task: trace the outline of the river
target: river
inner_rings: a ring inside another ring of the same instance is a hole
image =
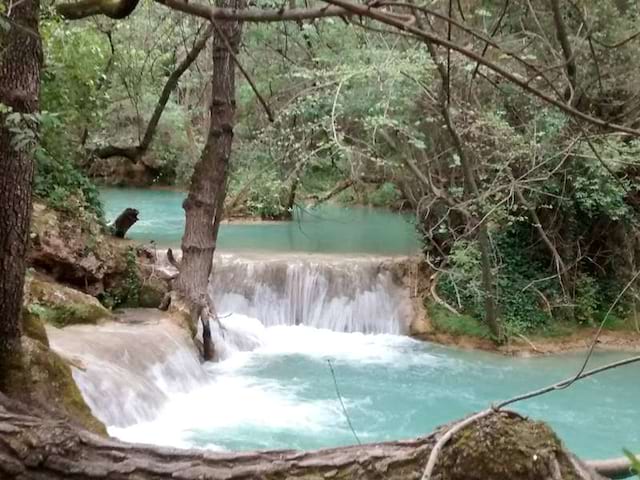
[[[297,223],[224,225],[211,290],[223,319],[224,361],[202,366],[189,347],[189,339],[172,326],[151,322],[138,326],[74,327],[51,335],[53,346],[80,358],[87,368],[73,372],[89,404],[113,435],[131,441],[190,447],[237,450],[287,448],[306,449],[348,444],[357,442],[344,417],[328,361],[332,364],[338,389],[358,437],[364,442],[408,438],[430,432],[436,426],[484,408],[491,403],[568,377],[578,369],[583,355],[572,354],[526,359],[459,350],[414,340],[405,336],[410,292],[395,279],[391,265],[399,255],[415,254],[419,247],[409,220],[393,213],[361,208],[347,209],[328,207],[299,214]],[[619,456],[623,447],[637,450],[640,444],[637,416],[640,393],[640,369],[630,366],[582,381],[571,388],[518,404],[517,410],[549,423],[573,451],[584,458]],[[131,238],[178,246],[182,222],[180,204],[183,195],[172,192],[110,189],[103,192],[108,218],[128,206],[140,209],[141,221],[131,231]],[[623,358],[625,353],[597,352],[592,361],[595,365]]]

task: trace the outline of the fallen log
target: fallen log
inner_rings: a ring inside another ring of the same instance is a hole
[[[17,410],[0,399],[0,478],[27,480],[96,479],[122,480],[127,479],[231,480],[242,479],[365,479],[406,480],[420,478],[431,450],[443,429],[418,439],[299,452],[290,450],[247,452],[211,452],[200,450],[184,450],[126,443],[98,436],[63,422],[26,414],[24,409]],[[542,423],[530,421],[506,412],[497,412],[473,425],[471,432],[465,431],[444,450],[440,469],[436,468],[436,475],[442,480],[483,479],[539,480],[571,478],[585,480],[599,480],[603,478],[564,449],[551,430]],[[521,444],[514,445],[501,437],[508,428],[519,434],[532,430],[546,436],[541,444],[540,437],[523,435]],[[489,461],[477,462],[478,458],[491,459],[500,457],[501,463]],[[477,438],[480,442],[472,446],[466,443]]]

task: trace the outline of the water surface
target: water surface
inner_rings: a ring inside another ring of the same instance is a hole
[[[254,351],[238,351],[222,362],[206,366],[207,380],[187,392],[174,392],[152,420],[109,430],[112,434],[129,441],[229,450],[276,449],[310,449],[356,443],[343,415],[327,361],[332,361],[341,394],[357,434],[363,442],[369,442],[410,438],[430,432],[437,426],[483,409],[493,403],[569,377],[578,369],[583,357],[579,354],[527,359],[510,358],[488,353],[462,351],[413,340],[407,337],[384,334],[341,333],[304,326],[284,326],[264,327],[256,320],[240,315],[223,318],[226,327],[251,337],[258,346]],[[520,403],[514,409],[535,419],[547,421],[574,452],[585,458],[620,456],[623,447],[640,450],[640,430],[637,423],[640,392],[640,369],[633,365],[578,382],[572,388]],[[602,364],[623,358],[626,354],[598,352],[592,365]]]
[[[419,241],[410,217],[385,210],[365,207],[352,207],[346,208],[329,205],[323,205],[310,209],[297,207],[292,222],[225,223],[221,226],[218,242],[219,249],[230,251],[277,251],[331,253],[399,254],[413,254],[419,252]],[[186,194],[180,192],[159,190],[124,188],[101,188],[101,197],[104,203],[107,221],[111,222],[127,207],[139,209],[139,220],[129,231],[128,237],[140,241],[154,240],[161,246],[179,246],[184,229],[184,211],[181,206]]]

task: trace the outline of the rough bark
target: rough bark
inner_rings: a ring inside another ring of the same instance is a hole
[[[113,231],[113,235],[120,238],[124,238],[128,230],[138,221],[139,210],[131,208],[126,208],[115,220],[112,227]]]
[[[183,204],[186,216],[185,232],[182,241],[182,261],[176,287],[193,305],[195,311],[200,315],[208,304],[206,299],[208,282],[211,271],[219,225],[222,216],[228,178],[230,157],[233,137],[235,106],[235,67],[233,55],[238,49],[241,36],[241,24],[237,22],[224,22],[213,32],[213,66],[210,126],[206,144],[201,157],[194,169],[188,195]],[[245,7],[245,0],[216,0],[219,7],[240,9]],[[203,317],[203,326],[206,333],[208,325]],[[205,351],[211,351],[210,347],[205,347]]]
[[[39,0],[24,0],[18,3],[1,0],[10,21],[8,30],[0,30],[0,103],[11,109],[14,114],[0,113],[0,321],[0,378],[7,372],[7,362],[20,352],[21,318],[22,297],[26,264],[25,260],[32,206],[33,152],[34,144],[21,145],[21,134],[10,131],[15,127],[28,131],[36,128],[36,123],[27,116],[38,111],[39,101],[40,70],[42,59],[41,42],[38,29]],[[16,120],[15,114],[27,115]]]
[[[430,452],[442,430],[418,439],[342,447],[306,452],[291,451],[229,452],[221,453],[198,450],[184,450],[129,444],[98,436],[65,423],[33,416],[19,406],[0,399],[0,446],[0,477],[9,479],[36,480],[108,479],[113,480],[138,479],[225,480],[248,479],[276,480],[289,479],[322,479],[407,480],[420,478]],[[526,468],[507,457],[501,459],[500,463],[487,467],[460,456],[455,468],[440,472],[445,480],[459,480],[463,478],[479,478],[477,468],[487,468],[503,472],[499,478],[538,480],[557,477],[543,475],[553,469],[563,478],[590,480],[602,479],[599,475],[562,448],[552,439],[540,450],[540,444],[523,445],[522,449],[533,448],[539,453],[539,460]],[[490,442],[478,449],[491,448],[494,455],[499,455],[500,439],[487,435],[486,428],[494,425],[480,425],[477,432]],[[452,452],[456,454],[461,445],[454,446]],[[505,448],[519,448],[508,444]]]

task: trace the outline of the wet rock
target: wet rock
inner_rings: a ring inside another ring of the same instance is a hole
[[[93,416],[74,380],[70,366],[46,344],[23,334],[21,353],[5,359],[3,380],[2,393],[11,399],[11,404],[46,413],[46,418],[64,421],[102,435],[107,435],[105,426]]]
[[[119,186],[130,186],[137,187],[148,186],[153,185],[157,177],[157,170],[145,164],[145,162],[139,162],[135,163],[128,159],[123,157],[112,157],[107,159],[96,159],[92,164],[88,172],[91,177],[106,185]]]
[[[94,324],[101,320],[110,317],[110,312],[95,298],[80,291],[46,279],[37,274],[27,277],[25,297],[25,318],[29,319],[28,328],[32,333],[31,337],[42,341],[42,335],[38,334],[39,329],[32,318],[34,317],[41,321],[60,327],[75,324]]]

